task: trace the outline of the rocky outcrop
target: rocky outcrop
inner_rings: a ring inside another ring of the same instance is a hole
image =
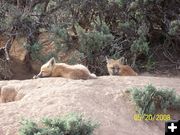
[[[12,57],[18,61],[22,63],[24,63],[27,53],[27,50],[25,48],[25,44],[27,43],[27,39],[22,37],[20,38],[16,38],[13,43],[11,47],[10,52],[9,52],[11,57]]]
[[[10,72],[11,70],[13,74],[3,78],[8,79],[28,79],[32,78],[33,75],[38,73],[43,62],[42,61],[46,62],[51,56],[52,55],[57,55],[57,61],[68,63],[72,64],[81,63],[81,59],[80,58],[84,56],[81,53],[75,49],[71,49],[66,52],[62,51],[64,50],[58,50],[57,52],[58,45],[54,43],[53,39],[54,35],[51,33],[45,32],[43,32],[39,34],[38,39],[38,44],[40,49],[37,55],[32,53],[30,54],[33,55],[31,60],[30,60],[28,52],[27,48],[26,50],[27,44],[27,38],[25,37],[16,37],[12,43],[12,45],[9,52],[10,58]],[[8,39],[8,38],[2,35],[0,35],[0,47],[4,47]],[[0,64],[3,65],[5,64]]]
[[[24,96],[24,94],[20,92],[20,87],[17,85],[4,85],[6,86],[2,86],[1,88],[0,95],[2,104],[3,103],[11,102],[19,100]]]
[[[17,135],[20,124],[19,122],[24,118],[28,118],[38,120],[44,117],[55,116],[60,116],[66,114],[70,112],[75,112],[82,113],[86,117],[90,117],[91,119],[100,123],[100,126],[95,132],[96,135],[118,135],[122,134],[131,135],[144,135],[142,134],[151,135],[164,135],[164,121],[145,122],[139,121],[134,121],[133,117],[136,113],[133,105],[129,98],[125,93],[128,88],[137,87],[142,87],[148,84],[152,84],[157,87],[166,88],[174,88],[179,95],[180,93],[180,79],[151,77],[145,77],[141,76],[133,77],[116,77],[104,76],[97,79],[87,80],[73,80],[61,78],[44,78],[32,80],[16,81],[18,80],[10,81],[4,81],[0,82],[1,93],[1,97],[4,96],[3,98],[14,97],[9,99],[16,99],[5,103],[0,103],[0,135]],[[171,116],[172,119],[180,119],[180,112],[168,112]],[[20,97],[17,101],[18,95]],[[10,91],[13,94],[9,94]]]

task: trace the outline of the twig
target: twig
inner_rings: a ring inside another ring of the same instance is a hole
[[[176,64],[178,64],[170,58],[167,53],[163,52],[164,55],[171,63]]]
[[[0,49],[3,49],[5,54],[4,54],[7,61],[11,60],[10,59],[9,55],[9,51],[13,42],[15,38],[15,35],[10,36],[10,39],[6,42],[5,46]],[[12,28],[12,33],[14,29],[15,28]]]
[[[9,61],[10,59],[8,52],[10,52],[8,50],[10,42],[11,42],[11,39],[9,39],[6,43],[4,47],[0,48],[4,50],[6,60]]]
[[[133,61],[131,67],[135,67],[137,56],[137,54],[135,52],[133,59]]]
[[[7,61],[9,61],[10,60],[8,52],[7,53],[7,48],[4,47],[5,55]]]

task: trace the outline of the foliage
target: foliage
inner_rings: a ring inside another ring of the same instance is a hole
[[[146,66],[144,66],[147,71],[151,71],[155,69],[155,64],[156,64],[154,60],[150,55],[149,57],[146,64],[144,65]]]
[[[41,45],[43,44],[41,44],[37,42],[32,45],[29,45],[28,43],[23,46],[28,50],[26,51],[31,52],[30,55],[32,60],[34,61],[38,60],[43,63],[47,62],[50,58],[55,57],[56,58],[57,57],[55,53],[53,52],[47,53],[45,56],[42,52],[43,46]]]
[[[77,49],[78,43],[78,38],[77,36],[72,29],[73,28],[68,28],[68,26],[66,25],[54,25],[53,27],[52,25],[50,30],[53,34],[52,39],[54,41],[55,49],[55,53],[58,54],[59,57],[60,55],[59,60],[60,62],[64,62],[69,64],[73,64],[82,63],[81,58],[85,57],[84,56],[84,54],[79,52]],[[67,58],[63,59],[63,57],[64,56]]]
[[[66,27],[64,26],[52,26],[51,30],[52,34],[53,32],[54,34],[53,40],[55,41],[56,49],[57,53],[58,52],[62,50],[65,52],[68,51],[69,48],[71,47],[72,43],[70,40],[70,35],[68,34],[67,25]]]
[[[121,6],[124,5],[126,3],[125,0],[115,0],[116,3],[119,3],[117,4]]]
[[[113,41],[114,37],[110,32],[108,27],[105,22],[100,22],[100,18],[97,18],[96,23],[91,23],[91,25],[88,29],[88,31],[87,31],[77,24],[74,24],[75,29],[73,32],[73,28],[69,29],[68,30],[67,25],[57,26],[52,26],[51,30],[54,34],[53,40],[55,41],[56,49],[57,52],[66,53],[72,50],[80,52],[78,53],[74,53],[76,54],[69,58],[68,63],[73,64],[78,61],[78,57],[80,58],[83,64],[87,65],[92,72],[96,72],[96,74],[101,75],[107,73],[104,69],[105,65],[101,62],[104,60],[105,56],[104,48],[110,45]]]
[[[77,31],[79,39],[79,45],[80,43],[79,51],[84,54],[86,61],[86,65],[88,65],[90,69],[91,70],[97,72],[95,73],[100,75],[105,73],[104,67],[105,67],[104,63],[101,62],[104,60],[105,56],[104,52],[104,48],[108,47],[112,42],[114,38],[112,34],[110,33],[108,27],[104,24],[106,23],[102,23],[102,25],[97,25],[93,26],[96,27],[93,31],[85,32],[81,27],[77,27]]]
[[[101,30],[99,31],[95,30],[90,32],[85,33],[87,32],[83,31],[79,26],[78,31],[80,47],[80,51],[81,51],[87,55],[85,56],[91,57],[89,56],[93,57],[94,54],[96,54],[101,51],[104,47],[108,45],[112,42],[113,38],[112,34],[108,33],[107,34],[102,31],[104,30],[103,27],[101,32]]]
[[[180,29],[180,20],[173,20],[172,22],[171,20],[170,27],[169,34],[174,36],[178,34]]]
[[[143,37],[141,37],[138,39],[132,42],[134,43],[131,45],[131,52],[132,52],[139,55],[142,54],[148,55],[149,49],[148,43],[149,44],[146,40],[145,37],[141,36]]]
[[[171,0],[173,1],[159,0],[133,0],[135,1],[129,0],[127,1],[119,0],[110,3],[106,11],[107,12],[105,16],[105,21],[108,25],[113,33],[116,37],[113,43],[112,47],[113,51],[107,53],[111,56],[116,55],[117,57],[124,56],[130,60],[129,63],[133,63],[135,59],[137,66],[141,69],[146,64],[146,60],[153,56],[154,61],[159,61],[158,58],[166,60],[167,59],[170,61],[172,58],[174,63],[178,63],[177,58],[178,60],[179,54],[179,49],[174,50],[171,48],[179,48],[178,41],[179,43],[178,36],[180,31],[178,30],[179,26],[179,19],[177,18],[178,14],[177,5],[180,5],[180,1]],[[136,55],[133,54],[136,53]]]
[[[51,118],[45,118],[40,122],[42,123],[41,126],[30,120],[25,120],[21,122],[22,126],[19,131],[20,135],[92,135],[95,128],[97,128],[98,125],[94,123],[93,123],[89,120],[85,120],[82,116],[82,115],[73,114],[69,114],[63,117]]]
[[[40,51],[42,48],[42,46],[38,43],[34,43],[36,44],[30,45],[26,44],[24,47],[30,52],[32,52],[31,55],[32,59],[35,60],[39,59],[40,55]]]
[[[167,110],[167,109],[172,108],[178,110],[180,110],[180,96],[176,94],[176,92],[172,89],[164,89],[162,88],[158,89],[151,85],[148,85],[143,88],[134,88],[130,89],[130,93],[131,91],[133,101],[136,103],[137,107],[137,111],[142,114],[154,114],[158,112],[160,110],[164,112],[168,111]]]
[[[45,29],[46,31],[55,33],[54,40],[56,47],[56,56],[61,51],[67,52],[73,48],[83,54],[87,65],[93,71],[100,75],[104,75],[106,67],[104,61],[106,56],[118,58],[123,56],[128,59],[128,64],[133,65],[142,70],[151,56],[155,63],[153,64],[160,63],[158,61],[166,60],[171,63],[169,68],[175,68],[179,63],[178,59],[180,54],[179,37],[180,33],[179,28],[179,11],[180,1],[174,0],[169,1],[165,0],[103,0],[99,1],[95,0],[87,1],[89,0],[34,0],[28,1],[24,0],[18,1],[9,0],[9,1],[0,1],[0,28],[1,34],[8,37],[11,35],[27,37],[29,46],[32,46],[38,42],[38,35],[41,29]],[[68,29],[75,26],[75,27],[73,36],[69,34]],[[34,49],[30,49],[29,54],[33,53]],[[104,64],[96,64],[100,62]]]

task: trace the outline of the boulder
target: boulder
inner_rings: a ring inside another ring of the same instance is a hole
[[[24,46],[27,42],[27,39],[23,37],[19,38],[16,38],[13,43],[10,50],[10,56],[17,60],[23,64],[25,60],[27,53],[27,51]]]

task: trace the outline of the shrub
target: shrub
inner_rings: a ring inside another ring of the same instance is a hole
[[[40,126],[34,122],[30,120],[25,120],[21,122],[22,126],[20,129],[20,135],[92,135],[92,134],[94,130],[97,126],[98,125],[94,123],[89,120],[85,120],[82,116],[82,115],[73,114],[69,114],[63,117],[51,118],[44,118],[41,122]]]
[[[154,114],[160,111],[166,112],[167,109],[171,108],[179,110],[180,108],[180,98],[173,89],[158,89],[151,85],[148,85],[143,88],[144,89],[140,88],[134,88],[130,89],[131,95],[132,93],[132,98],[135,103],[137,106],[137,111],[141,114]]]
[[[115,2],[119,4],[121,7],[124,3],[125,5],[125,0],[115,0]]]
[[[33,60],[37,60],[38,59],[39,61],[40,57],[40,52],[42,48],[42,45],[38,43],[36,43],[32,45],[26,44],[23,46],[30,52],[31,52],[32,61]]]
[[[173,20],[172,22],[171,20],[169,32],[167,32],[171,35],[177,35],[179,31],[180,27],[180,20]]]
[[[147,71],[151,71],[155,69],[155,63],[156,65],[155,61],[152,56],[149,56],[146,64],[145,63],[145,68]]]
[[[19,3],[12,0],[6,1],[5,0],[0,3],[0,33],[8,37],[12,35],[16,37],[19,36],[27,37],[28,43],[32,46],[38,39],[37,37],[42,29],[55,33],[54,42],[56,46],[56,54],[63,50],[68,52],[71,48],[79,50],[78,41],[81,45],[81,51],[85,53],[84,60],[91,71],[95,72],[99,75],[103,75],[105,74],[104,70],[105,64],[99,64],[97,63],[105,61],[104,56],[106,55],[114,58],[118,58],[123,56],[128,59],[128,64],[143,70],[148,58],[153,56],[154,61],[161,64],[152,63],[158,67],[165,61],[173,63],[169,66],[169,69],[176,68],[178,62],[180,46],[179,45],[180,23],[179,18],[179,7],[180,1],[176,0],[167,1],[165,0],[93,0],[90,1],[86,0],[41,0],[36,1],[34,0],[29,1],[21,0]],[[83,32],[79,35],[75,34],[74,39],[68,34],[67,29],[68,28],[75,25],[80,25],[87,33]],[[96,25],[91,32],[87,32],[93,25]],[[73,63],[77,63],[72,58]],[[109,44],[110,40],[113,42]]]
[[[27,49],[28,52],[30,52],[30,55],[33,61],[39,60],[39,61],[43,63],[47,62],[50,58],[55,57],[56,59],[57,55],[53,51],[48,53],[49,54],[43,55],[45,54],[41,53],[43,48],[43,45],[37,42],[32,45],[28,44],[28,43],[24,45],[25,49]]]
[[[132,52],[138,55],[143,54],[147,55],[149,50],[149,46],[147,45],[150,43],[147,42],[145,37],[143,36],[140,37],[140,38],[134,41],[131,47],[131,52]]]
[[[56,47],[56,51],[58,52],[62,50],[65,52],[66,51],[69,49],[69,45],[70,41],[67,29],[65,27],[57,26],[52,26],[51,31],[51,32],[55,34],[54,35],[53,39],[55,43]]]
[[[95,29],[91,31],[87,32],[86,32],[80,27],[76,27],[79,39],[79,45],[80,43],[79,51],[84,54],[84,58],[86,62],[86,63],[91,71],[96,72],[96,74],[101,75],[105,74],[105,67],[106,67],[103,62],[105,58],[105,54],[104,50],[111,44],[114,38],[114,36],[110,33],[108,28],[105,23],[102,22],[102,24],[96,24]]]
[[[63,25],[55,25],[51,26],[51,33],[53,33],[53,36],[51,37],[54,42],[55,48],[55,52],[57,55],[57,56],[61,62],[64,62],[69,64],[73,64],[82,63],[81,58],[83,58],[84,54],[79,52],[77,48],[78,48],[79,44],[78,43],[78,37],[75,32],[77,30],[73,31],[73,28],[65,24]],[[66,57],[65,59],[62,57]]]
[[[84,53],[85,55],[86,53],[86,56],[90,58],[94,57],[94,54],[96,54],[100,52],[104,47],[105,46],[109,45],[112,42],[113,38],[112,34],[108,33],[107,34],[107,30],[101,29],[100,30],[102,31],[99,31],[95,30],[90,32],[86,32],[79,28],[78,27],[79,32],[78,30],[79,37],[80,47],[80,51]]]

